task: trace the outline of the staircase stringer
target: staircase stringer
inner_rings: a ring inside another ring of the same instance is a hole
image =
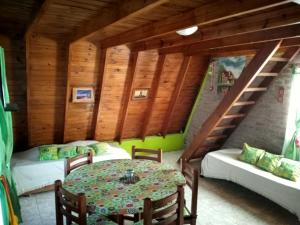
[[[181,157],[186,161],[190,160],[194,152],[196,152],[199,147],[203,143],[205,143],[206,138],[211,134],[216,126],[220,123],[224,116],[228,113],[232,106],[242,95],[246,88],[248,88],[256,77],[259,74],[270,59],[276,52],[280,46],[281,41],[275,41],[265,45],[262,49],[260,49],[250,62],[246,68],[242,72],[239,79],[237,80],[235,84],[223,99],[220,103],[216,109],[208,118],[204,123],[202,127],[190,145],[183,153]]]

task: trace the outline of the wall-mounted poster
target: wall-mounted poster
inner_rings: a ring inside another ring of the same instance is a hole
[[[241,56],[237,57],[226,57],[218,58],[217,60],[218,80],[217,89],[217,93],[221,93],[226,94],[234,84],[236,79],[238,79],[244,68],[246,63],[246,57],[244,56]]]
[[[137,100],[146,99],[148,98],[149,90],[150,89],[145,88],[143,89],[134,89],[133,91],[132,100]]]
[[[74,103],[81,102],[94,102],[94,92],[93,88],[89,87],[76,87],[78,88],[73,88],[73,95],[72,102],[76,102]]]

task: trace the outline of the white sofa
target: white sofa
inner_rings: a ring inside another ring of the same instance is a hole
[[[52,189],[51,188],[55,180],[59,179],[64,180],[64,159],[56,160],[40,161],[38,147],[36,147],[26,151],[13,154],[11,165],[12,173],[14,180],[16,184],[17,194],[20,195],[30,193],[38,192],[42,190]],[[114,159],[130,159],[131,157],[123,148],[117,147],[113,145],[109,145],[108,151],[99,156],[94,156],[93,161],[95,162]],[[79,146],[85,146],[90,144],[97,143],[97,141],[77,141],[69,143],[70,145]]]
[[[234,182],[262,195],[271,200],[290,211],[291,213],[296,214],[300,221],[300,179],[296,182],[287,180],[276,176],[271,173],[262,170],[253,165],[241,161],[237,159],[242,150],[240,149],[224,149],[208,153],[201,162],[201,174],[205,177],[207,177],[228,180]]]

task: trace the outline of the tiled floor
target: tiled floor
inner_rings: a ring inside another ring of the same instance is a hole
[[[204,178],[200,178],[199,185],[198,208],[198,218],[197,225],[268,225],[293,225],[300,224],[297,218],[286,210],[266,199],[240,186],[230,182]],[[54,195],[52,191],[47,193],[38,194],[28,197],[23,197],[20,199],[21,203],[23,219],[22,225],[55,225]],[[169,153],[164,153],[164,161],[174,165],[175,166],[179,166],[175,163],[181,152],[171,152]],[[189,199],[190,193],[186,190],[186,198]]]

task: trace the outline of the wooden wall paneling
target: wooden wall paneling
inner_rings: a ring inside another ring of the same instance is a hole
[[[156,66],[158,58],[157,50],[148,51],[140,52],[139,53],[136,65],[134,78],[132,86],[133,86],[130,95],[130,99],[128,103],[126,120],[124,122],[124,126],[122,138],[135,138],[140,136],[147,112],[149,101],[150,103],[150,98],[134,100],[132,98],[133,91],[137,89],[148,89],[148,94],[150,94]]]
[[[175,107],[176,104],[184,83],[185,79],[186,79],[187,71],[191,61],[191,57],[189,56],[185,56],[182,62],[176,82],[175,86],[169,105],[165,118],[162,129],[162,135],[164,136],[167,134],[170,123],[171,122]]]
[[[125,88],[123,102],[122,106],[120,112],[121,110],[119,125],[119,138],[118,136],[119,141],[123,138],[124,132],[124,127],[128,114],[128,108],[131,96],[133,90],[133,86],[135,78],[136,73],[135,72],[138,56],[139,53],[137,52],[131,52],[130,55],[129,59],[129,63],[126,77]]]
[[[210,60],[210,56],[195,55],[191,57],[190,65],[188,68],[185,80],[184,80],[181,91],[174,107],[173,113],[168,130],[169,133],[176,133],[184,130],[196,99],[204,78],[209,65]]]
[[[127,72],[129,59],[130,51],[126,46],[118,46],[116,47],[108,48],[106,52],[106,58],[104,68],[103,79],[98,116],[95,133],[95,140],[112,140],[116,139],[119,135],[118,126],[120,123],[120,112],[122,103]]]
[[[66,64],[67,52],[65,40],[60,40],[52,39],[42,35],[34,34],[28,34],[26,46],[27,53],[27,73],[28,81],[27,86],[28,96],[28,111],[29,145],[34,146],[44,144],[57,143],[61,143],[63,140],[64,113],[65,105],[66,72]]]
[[[99,92],[99,83],[100,77],[101,49],[96,45],[87,41],[79,41],[71,45],[69,63],[68,82],[66,100],[65,125],[64,138],[64,142],[77,140],[92,139],[94,135],[94,122],[97,109]],[[87,103],[76,103],[72,102],[72,89],[76,87],[90,87],[94,89],[95,101]]]
[[[157,93],[161,79],[161,76],[165,61],[165,55],[162,55],[160,54],[158,59],[152,84],[150,90],[150,100],[149,98],[148,106],[146,111],[145,118],[141,131],[141,139],[142,137],[143,141],[148,133],[149,122],[153,112],[153,108],[157,94]]]
[[[176,54],[172,54],[166,55],[165,61],[163,67],[159,85],[156,96],[154,104],[152,110],[151,117],[150,117],[147,131],[148,135],[160,135],[162,132],[162,128],[168,109],[171,99],[172,94],[175,88],[175,85],[180,68],[180,66],[183,60],[183,54],[178,53]]]

